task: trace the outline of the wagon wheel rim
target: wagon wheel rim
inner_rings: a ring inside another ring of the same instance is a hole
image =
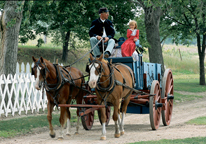
[[[161,107],[156,107],[156,103],[161,103],[161,95],[160,86],[158,81],[154,80],[152,83],[151,90],[150,89],[150,94],[155,94],[155,96],[151,96],[149,99],[149,104],[150,116],[150,120],[151,128],[154,130],[158,129],[159,127],[161,116]]]
[[[173,99],[168,99],[168,95],[170,95],[174,96],[174,91],[173,78],[172,71],[169,69],[167,69],[164,74],[163,81],[162,90],[162,94],[161,98],[164,99],[165,99],[165,110],[162,110],[162,120],[164,125],[166,126],[170,124],[172,116],[173,106]]]
[[[94,122],[94,111],[91,112],[85,115],[81,116],[81,118],[82,124],[85,130],[91,130],[92,127]],[[85,101],[83,100],[82,104],[85,104]]]

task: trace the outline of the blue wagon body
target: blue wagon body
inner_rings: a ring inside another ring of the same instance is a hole
[[[135,78],[135,86],[134,88],[138,90],[150,90],[151,88],[152,83],[154,80],[158,80],[160,84],[160,88],[162,87],[161,84],[162,77],[161,76],[161,64],[154,63],[142,62],[142,54],[139,54],[139,61],[135,61],[132,57],[107,58],[109,62],[112,58],[112,63],[122,63],[128,66],[133,70]],[[133,104],[131,101],[127,108],[127,113],[146,114],[150,113],[149,112],[149,106],[147,105],[141,105]]]

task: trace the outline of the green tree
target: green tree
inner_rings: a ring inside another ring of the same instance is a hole
[[[202,0],[174,0],[172,3],[172,9],[169,10],[164,16],[164,21],[166,24],[170,26],[168,30],[174,32],[171,32],[172,36],[173,37],[176,44],[181,43],[189,45],[190,44],[188,40],[191,40],[196,37],[198,53],[199,57],[200,78],[200,85],[205,85],[205,69],[204,64],[205,54],[206,34],[206,22],[205,18],[206,10],[206,1]]]
[[[78,37],[85,40],[89,40],[89,36],[88,33],[91,22],[95,19],[99,17],[98,13],[99,7],[107,7],[110,12],[110,18],[113,22],[117,31],[124,32],[126,31],[126,25],[129,21],[129,20],[134,18],[135,11],[130,11],[135,8],[135,5],[130,3],[126,0],[118,0],[113,1],[107,0],[102,1],[96,0],[72,0],[68,1],[33,1],[32,7],[30,8],[29,19],[21,28],[22,32],[21,35],[24,36],[23,38],[33,35],[32,29],[36,31],[36,34],[42,33],[47,34],[51,32],[58,36],[56,41],[60,41],[63,45],[63,51],[62,60],[66,61],[67,57],[68,47],[72,32]],[[42,26],[37,23],[39,21],[44,22],[48,24],[48,27],[46,28]],[[28,9],[28,5],[25,5],[25,9]],[[26,3],[31,3],[30,1]]]
[[[161,70],[162,72],[162,76],[164,73],[164,62],[162,52],[161,42],[159,26],[160,26],[160,19],[165,11],[167,7],[167,4],[162,2],[161,0],[130,0],[131,3],[137,4],[138,7],[136,8],[143,8],[144,12],[144,21],[146,33],[146,37],[149,44],[149,50],[148,48],[149,54],[149,58],[150,62],[155,63],[160,63],[162,66]]]

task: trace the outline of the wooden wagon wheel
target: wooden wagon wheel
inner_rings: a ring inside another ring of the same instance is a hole
[[[162,83],[162,93],[161,98],[164,99],[165,99],[165,108],[166,109],[162,110],[162,120],[164,125],[166,126],[170,124],[172,116],[173,105],[174,93],[173,77],[172,72],[170,69],[166,69],[166,71],[165,71]]]
[[[150,94],[155,94],[155,96],[153,96],[149,97],[149,106],[150,116],[150,120],[151,128],[154,130],[158,129],[160,123],[161,111],[161,105],[162,107],[161,100],[161,92],[159,82],[156,80],[155,79],[152,83],[151,89],[150,90]]]
[[[94,121],[94,111],[91,112],[85,115],[81,116],[81,118],[82,124],[85,130],[90,130],[92,128]],[[83,100],[82,104],[86,104],[86,103],[83,98],[82,102]],[[84,110],[88,109],[89,108],[84,108]]]
[[[111,109],[111,107],[109,105],[106,109],[106,127],[108,125],[110,120],[111,114],[110,115]],[[102,111],[98,110],[98,117],[101,124],[102,126],[101,116],[101,112]]]

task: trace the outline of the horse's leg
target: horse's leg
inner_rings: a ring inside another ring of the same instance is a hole
[[[47,120],[48,118],[50,132],[49,133],[52,138],[54,138],[55,137],[55,133],[53,129],[52,122],[51,124],[52,118],[52,113],[54,105],[55,104],[53,104],[49,101],[48,100],[47,107],[48,112],[47,116]]]
[[[68,136],[72,135],[70,134],[71,132],[71,127],[70,120],[71,116],[69,108],[66,108],[67,112],[67,131],[66,135]]]
[[[124,135],[124,119],[126,114],[128,103],[129,105],[130,100],[130,96],[128,96],[124,101],[122,107],[122,119],[120,125],[121,136],[122,135]],[[119,116],[119,118],[120,118],[120,117]]]
[[[79,133],[79,129],[80,121],[79,110],[78,107],[76,112],[77,114],[77,121],[76,130],[75,134],[78,135]]]
[[[106,140],[106,109],[104,108],[100,108],[101,114],[102,128],[102,135],[100,139],[101,140]]]
[[[65,121],[66,115],[66,108],[65,107],[61,107],[61,112],[60,116],[59,121],[61,125],[60,135],[59,135],[58,139],[61,140],[63,139],[63,133]]]
[[[114,134],[115,138],[119,138],[120,137],[120,133],[118,121],[118,117],[119,113],[118,115],[119,111],[119,102],[116,102],[116,104],[114,104],[114,109],[113,118],[115,125],[115,136]]]

